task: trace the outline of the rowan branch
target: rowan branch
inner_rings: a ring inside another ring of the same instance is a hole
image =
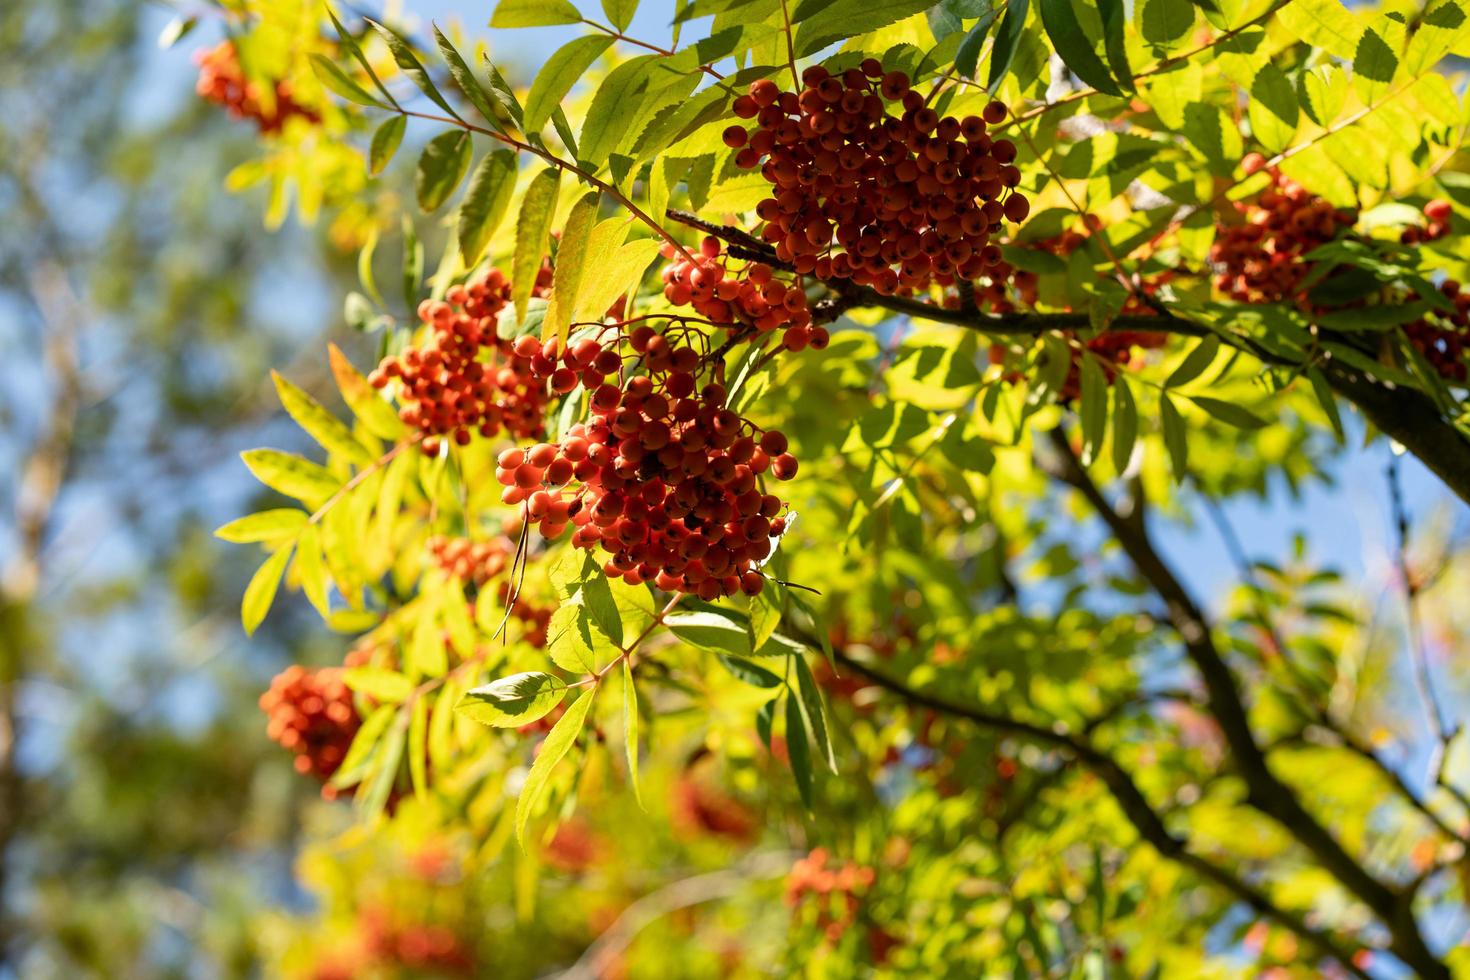
[[[1058,749],[1092,771],[1103,782],[1136,832],[1165,858],[1183,865],[1251,907],[1254,911],[1298,935],[1358,977],[1369,977],[1354,961],[1354,954],[1363,947],[1311,927],[1301,915],[1278,906],[1270,897],[1235,874],[1191,850],[1188,839],[1169,830],[1162,817],[1149,802],[1129,773],[1110,755],[1096,748],[1084,734],[1073,735],[1060,727],[1047,727],[917,690],[853,657],[844,650],[834,648],[833,657],[839,664],[913,705],[973,722],[977,725]]]
[[[1412,912],[1412,893],[1395,889],[1373,875],[1355,859],[1318,819],[1308,812],[1295,791],[1275,775],[1250,726],[1243,695],[1237,681],[1214,642],[1211,623],[1186,588],[1156,550],[1143,521],[1129,522],[1110,504],[1080,462],[1060,428],[1048,433],[1052,456],[1040,462],[1053,477],[1077,490],[1104,521],[1137,570],[1166,606],[1169,621],[1184,642],[1186,653],[1200,674],[1206,690],[1208,706],[1231,751],[1231,757],[1247,788],[1246,803],[1274,820],[1317,859],[1318,864],[1377,916],[1390,933],[1393,954],[1425,977],[1449,979],[1449,969],[1429,950]]]

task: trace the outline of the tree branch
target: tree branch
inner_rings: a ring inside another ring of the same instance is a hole
[[[917,690],[852,657],[844,650],[834,648],[833,657],[838,663],[915,706],[967,720],[978,725],[1058,749],[1087,767],[1103,782],[1137,833],[1164,857],[1186,867],[1251,907],[1254,911],[1298,935],[1358,977],[1369,976],[1352,959],[1360,947],[1313,928],[1300,915],[1280,907],[1270,897],[1229,870],[1190,850],[1188,840],[1172,833],[1125,769],[1111,756],[1092,745],[1085,736],[1068,734],[1064,729],[1045,727]]]
[[[1318,863],[1374,913],[1390,932],[1392,952],[1425,977],[1450,978],[1448,968],[1430,951],[1412,914],[1412,894],[1398,892],[1369,873],[1303,805],[1295,792],[1271,771],[1266,756],[1250,727],[1243,696],[1231,670],[1214,644],[1210,623],[1192,596],[1158,553],[1143,523],[1127,521],[1111,506],[1081,464],[1061,429],[1048,433],[1054,457],[1041,463],[1056,479],[1078,490],[1103,520],[1139,572],[1166,605],[1169,620],[1184,642],[1186,652],[1204,681],[1209,707],[1227,742],[1236,767],[1246,784],[1248,804],[1276,821],[1317,859]]]
[[[1449,421],[1429,397],[1417,391],[1372,379],[1335,359],[1326,359],[1320,366],[1333,391],[1358,408],[1369,422],[1415,454],[1454,493],[1470,505],[1470,440]],[[969,308],[950,309],[917,298],[884,295],[851,282],[823,282],[836,296],[817,305],[833,318],[854,307],[874,307],[993,335],[1036,336],[1056,331],[1082,331],[1092,328],[1088,312],[988,314]],[[672,207],[664,212],[667,219],[699,229],[730,243],[729,253],[790,271],[790,266],[777,260],[771,246],[742,229],[712,222]],[[1110,323],[1113,329],[1200,338],[1215,332],[1182,317],[1160,313],[1119,315]],[[1292,363],[1271,358],[1245,339],[1223,334],[1221,340],[1277,366],[1294,367]],[[1318,330],[1323,339],[1352,344],[1351,337]]]

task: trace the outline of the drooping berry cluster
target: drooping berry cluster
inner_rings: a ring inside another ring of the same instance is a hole
[[[294,766],[299,773],[327,781],[337,772],[360,725],[360,720],[352,700],[352,694],[343,681],[341,669],[329,668],[312,671],[294,664],[274,678],[269,689],[259,697],[259,706],[268,716],[268,736],[295,755]],[[322,794],[325,799],[335,799],[340,791],[329,784],[323,786]]]
[[[448,926],[435,923],[419,922],[401,923],[385,908],[371,907],[360,913],[359,922],[364,950],[370,961],[380,967],[397,967],[415,974],[470,976],[476,973],[475,957],[469,945]]]
[[[201,72],[195,86],[198,95],[225,108],[232,117],[254,120],[262,133],[277,133],[291,117],[300,117],[314,123],[321,117],[294,100],[289,83],[284,80],[275,83],[273,105],[267,106],[261,95],[258,84],[246,79],[234,42],[226,40],[213,48],[196,52],[194,59]]]
[[[472,283],[451,288],[443,301],[425,300],[417,313],[431,333],[421,344],[384,359],[369,376],[369,382],[380,389],[395,381],[400,385],[400,418],[425,434],[421,446],[428,455],[438,453],[441,437],[450,437],[462,445],[468,444],[473,431],[489,438],[502,430],[517,438],[533,438],[544,430],[544,415],[549,398],[545,384],[526,359],[513,357],[511,344],[497,335],[497,316],[510,300],[511,284],[500,270],[493,269]]]
[[[1029,215],[1029,200],[1015,190],[1021,181],[1013,142],[992,138],[986,127],[1003,121],[1008,110],[999,101],[988,104],[981,116],[939,117],[901,71],[886,72],[875,58],[834,76],[820,65],[805,69],[801,93],[784,92],[771,80],[758,80],[732,105],[737,117],[756,120],[753,130],[735,124],[724,131],[725,144],[738,148],[737,166],[759,170],[774,188],[773,196],[758,203],[757,214],[766,223],[760,233],[781,261],[823,280],[846,279],[889,294],[911,295],[932,285],[975,279],[1001,262],[1001,251],[992,241],[1006,220],[1018,224]],[[898,103],[900,115],[889,114],[886,103]]]
[[[634,328],[627,341],[649,373],[629,377],[621,386],[603,380],[590,393],[591,418],[570,427],[560,442],[508,449],[498,457],[496,474],[506,503],[519,504],[544,537],[555,538],[574,523],[573,546],[609,552],[604,572],[634,584],[649,581],[668,591],[681,591],[711,599],[741,591],[757,595],[764,583],[754,566],[771,554],[771,538],[785,532],[780,498],[761,492],[757,480],[767,472],[781,481],[796,475],[797,463],[780,431],[764,432],[726,407],[726,388],[712,381],[696,393],[699,352],[645,326]]]
[[[815,909],[817,927],[823,931],[826,942],[833,944],[839,942],[858,920],[863,901],[877,879],[873,868],[849,861],[837,866],[829,866],[829,854],[824,848],[818,847],[794,864],[787,878],[784,898],[788,906],[796,910],[806,905]],[[877,925],[870,923],[866,931],[870,955],[875,963],[882,963],[899,943],[898,939]]]
[[[747,844],[756,837],[760,826],[758,815],[728,791],[718,779],[718,769],[709,750],[701,747],[671,786],[669,800],[671,820],[676,831],[687,837],[713,836]]]
[[[677,306],[691,306],[703,317],[711,322],[731,327],[745,327],[761,333],[784,329],[782,343],[787,350],[797,351],[809,347],[820,350],[826,347],[830,339],[827,329],[813,323],[812,313],[799,280],[789,285],[773,277],[771,266],[753,261],[737,275],[730,273],[721,242],[713,237],[705,237],[691,260],[683,257],[670,245],[665,245],[661,253],[672,262],[662,271],[665,299]]]
[[[1259,154],[1248,154],[1242,165],[1248,174],[1266,170],[1272,182],[1253,202],[1236,202],[1234,207],[1243,217],[1243,224],[1219,226],[1209,259],[1216,268],[1215,287],[1237,301],[1248,303],[1270,303],[1285,300],[1307,303],[1299,288],[1313,266],[1302,256],[1335,239],[1358,219],[1355,211],[1335,208],[1330,202],[1316,196],[1274,168],[1268,168]]]
[[[427,546],[430,554],[438,567],[447,574],[479,587],[500,574],[507,566],[513,546],[508,539],[501,537],[479,540],[435,536],[429,540]]]

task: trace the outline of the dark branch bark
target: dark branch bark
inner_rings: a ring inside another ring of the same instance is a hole
[[[1086,737],[1030,723],[1010,716],[959,703],[912,688],[836,648],[832,656],[838,663],[915,706],[971,721],[975,724],[1060,750],[1088,768],[1103,782],[1136,832],[1165,858],[1183,865],[1251,907],[1258,914],[1292,931],[1357,977],[1368,977],[1355,963],[1352,955],[1361,947],[1312,927],[1298,914],[1278,906],[1270,897],[1229,870],[1190,850],[1187,840],[1170,831],[1126,770],[1112,756],[1096,748]]]
[[[1470,442],[1425,395],[1416,391],[1373,380],[1337,361],[1327,360],[1321,365],[1332,390],[1357,407],[1368,421],[1412,452],[1461,499],[1470,505]],[[985,314],[972,308],[948,309],[923,300],[885,295],[850,282],[828,283],[842,304],[836,311],[859,307],[875,307],[994,335],[1034,336],[1054,331],[1082,331],[1090,328],[1090,318],[1086,312]],[[790,270],[791,266],[778,261],[771,246],[740,228],[714,223],[678,209],[668,209],[665,217],[731,242],[730,254]],[[1212,333],[1206,327],[1162,311],[1155,314],[1118,315],[1112,322],[1113,329],[1196,337]],[[1243,340],[1235,341],[1226,335],[1223,340],[1259,358],[1264,353]],[[1352,344],[1352,338],[1324,333],[1324,338]]]
[[[1055,477],[1080,492],[1107,525],[1140,574],[1166,605],[1168,616],[1205,685],[1209,707],[1230,748],[1232,761],[1246,784],[1248,804],[1272,818],[1316,858],[1317,862],[1378,917],[1392,935],[1391,951],[1424,977],[1449,978],[1448,968],[1431,953],[1412,914],[1412,894],[1395,890],[1368,872],[1302,804],[1295,791],[1272,773],[1266,756],[1249,725],[1244,699],[1235,677],[1215,645],[1209,623],[1199,606],[1156,550],[1143,523],[1126,520],[1111,506],[1083,467],[1061,430],[1052,430],[1049,440],[1056,458],[1043,462]]]

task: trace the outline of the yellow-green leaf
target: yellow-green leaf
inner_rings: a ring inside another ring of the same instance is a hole
[[[247,635],[251,635],[263,620],[274,600],[280,581],[294,548],[289,545],[275,552],[254,573],[244,593],[241,610],[242,624]]]
[[[523,320],[531,293],[535,285],[536,276],[548,248],[548,239],[559,193],[560,174],[557,169],[549,167],[539,172],[532,180],[523,199],[516,232],[516,242],[512,268],[513,298],[517,319]]]
[[[407,436],[407,429],[392,408],[354,367],[345,354],[333,343],[329,348],[329,359],[332,372],[344,400],[356,416],[372,434],[389,441],[397,441]]]
[[[558,250],[555,274],[542,329],[542,340],[556,337],[564,350],[584,271],[590,234],[597,216],[600,194],[594,191],[585,194],[574,203],[567,218]]]
[[[243,460],[254,476],[265,485],[286,495],[310,503],[319,504],[340,488],[340,481],[326,469],[297,455],[271,449],[255,449],[241,454]]]
[[[235,543],[246,543],[276,540],[297,534],[306,526],[308,515],[305,511],[294,508],[278,508],[260,512],[239,518],[220,527],[214,533],[219,539]]]
[[[552,771],[570,749],[582,729],[596,691],[595,687],[571,704],[548,734],[522,787],[516,810],[516,835],[523,848],[525,826],[547,789]]]

